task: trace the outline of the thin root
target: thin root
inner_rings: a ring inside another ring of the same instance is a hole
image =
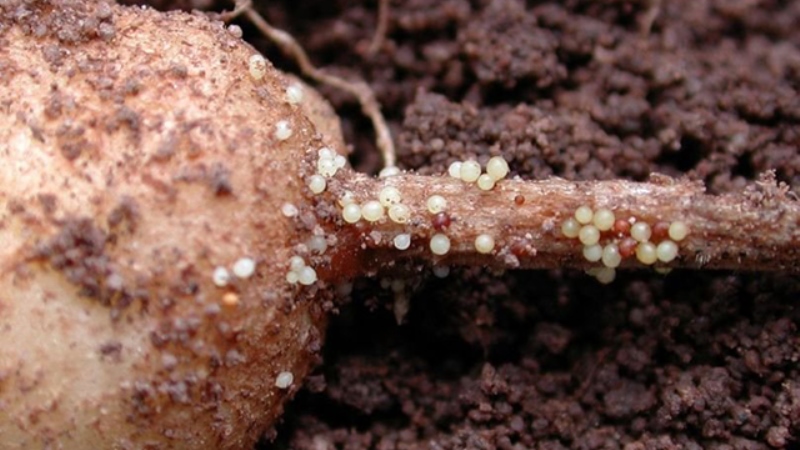
[[[216,18],[224,22],[228,22],[236,18],[242,14],[246,9],[252,8],[252,0],[236,0],[234,9],[228,12],[224,12],[217,15]]]
[[[371,56],[376,54],[382,47],[385,41],[388,29],[389,17],[390,13],[389,8],[389,0],[379,0],[378,11],[378,20],[376,29],[371,43],[368,49],[367,54]]]
[[[371,88],[364,81],[350,81],[324,72],[313,65],[305,52],[296,40],[288,33],[272,26],[254,9],[250,0],[237,0],[235,10],[219,15],[222,20],[229,20],[243,14],[262,33],[279,47],[282,51],[296,62],[303,74],[319,83],[328,85],[347,92],[355,96],[360,104],[363,112],[372,122],[376,135],[376,145],[382,155],[385,168],[394,167],[396,163],[396,156],[395,149],[388,125],[382,113],[379,105]],[[382,12],[388,16],[388,5],[380,7]]]

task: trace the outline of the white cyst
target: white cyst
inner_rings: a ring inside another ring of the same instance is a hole
[[[288,371],[283,371],[278,374],[275,381],[275,386],[280,389],[287,389],[293,385],[294,377],[292,373]]]
[[[255,54],[250,57],[248,64],[249,73],[254,80],[259,80],[263,79],[266,74],[267,70],[267,65],[266,61],[263,56],[259,54]]]
[[[255,261],[253,259],[244,257],[246,258],[241,258],[236,261],[233,266],[233,272],[236,277],[245,279],[250,277],[254,274],[256,265]]]
[[[447,208],[447,202],[445,198],[439,195],[432,195],[427,199],[426,204],[428,209],[430,213],[435,214],[442,212]]]
[[[280,120],[275,125],[274,137],[280,141],[284,141],[290,138],[293,132],[291,126],[289,122],[285,120]]]
[[[308,186],[312,193],[316,194],[320,194],[325,191],[327,185],[326,181],[324,177],[318,174],[313,174],[310,178]]]
[[[296,216],[299,212],[296,206],[290,203],[287,203],[283,204],[281,209],[282,213],[285,217],[292,217]]]
[[[411,242],[411,238],[410,234],[404,234],[400,234],[396,236],[393,240],[394,247],[399,250],[405,250],[409,248]]]
[[[219,287],[224,287],[229,283],[230,279],[230,275],[227,269],[223,267],[217,266],[214,271],[212,277],[214,284]]]
[[[285,94],[287,102],[294,105],[301,103],[303,99],[304,94],[302,86],[299,84],[295,83],[286,88]]]
[[[300,284],[307,286],[311,285],[317,281],[317,275],[315,270],[311,267],[305,265],[298,273],[298,280]]]
[[[444,255],[448,253],[451,245],[450,240],[446,235],[440,234],[435,234],[430,240],[430,248],[433,253],[440,256]]]

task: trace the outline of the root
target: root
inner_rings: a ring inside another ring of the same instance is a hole
[[[381,111],[380,105],[376,99],[372,89],[363,81],[350,81],[325,72],[315,67],[299,43],[286,31],[273,27],[252,6],[252,0],[237,0],[234,10],[228,13],[219,14],[220,19],[228,21],[242,15],[248,19],[262,34],[278,46],[281,51],[297,63],[303,75],[319,83],[324,84],[349,93],[355,97],[361,106],[363,112],[371,121],[376,133],[376,145],[381,153],[384,163],[384,168],[393,168],[396,164],[396,153],[389,127]],[[383,19],[379,18],[379,22],[388,20],[388,4],[384,6],[383,0],[381,9],[387,18]]]
[[[389,0],[379,0],[378,11],[378,20],[376,30],[369,48],[366,53],[370,56],[375,55],[382,47],[385,41],[388,28],[390,10],[389,12]]]

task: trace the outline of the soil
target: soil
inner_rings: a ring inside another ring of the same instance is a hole
[[[641,271],[624,273],[610,286],[601,286],[584,274],[569,271],[489,273],[485,270],[452,268],[445,278],[416,273],[413,290],[394,294],[390,278],[360,280],[328,331],[322,366],[288,407],[283,423],[263,440],[259,448],[290,449],[721,449],[800,448],[800,310],[800,281],[791,274],[676,271],[667,275]],[[392,125],[402,169],[441,174],[452,160],[501,154],[510,162],[512,174],[531,180],[554,175],[571,179],[646,179],[652,171],[702,180],[714,194],[739,190],[770,169],[798,195],[800,184],[800,1],[786,0],[626,1],[392,0],[387,39],[375,55],[368,52],[376,28],[377,1],[298,1],[257,3],[270,22],[293,33],[316,63],[344,75],[364,78],[373,87]],[[346,138],[355,148],[352,162],[363,171],[375,171],[380,163],[369,125],[351,98],[323,86],[322,91],[342,115]],[[287,71],[296,68],[243,22],[245,37]],[[159,7],[230,7],[230,3],[156,1]],[[393,312],[399,295],[410,299],[409,312],[399,326]]]

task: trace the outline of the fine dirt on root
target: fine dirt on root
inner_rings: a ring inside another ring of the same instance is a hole
[[[284,421],[259,448],[294,449],[717,449],[798,448],[800,431],[800,283],[796,275],[676,271],[665,276],[646,271],[623,273],[608,287],[573,271],[487,273],[483,270],[453,268],[445,279],[426,274],[390,274],[357,282],[350,302],[332,322],[324,351],[324,363],[287,410]],[[270,21],[294,34],[317,63],[343,75],[363,77],[373,86],[393,127],[401,168],[440,174],[452,160],[501,154],[510,162],[512,173],[528,180],[554,175],[572,179],[646,179],[651,171],[703,180],[714,194],[739,190],[770,168],[798,195],[800,178],[800,2],[771,0],[631,1],[392,0],[388,38],[378,54],[367,54],[377,18],[376,1],[299,1],[263,3],[259,8]],[[346,138],[355,146],[354,165],[374,172],[380,163],[368,123],[346,95],[322,88],[343,116]],[[411,309],[399,327],[393,313],[391,278],[404,278]],[[244,23],[245,37],[287,71],[295,67]],[[180,7],[231,7],[211,1],[184,1]],[[160,1],[158,7],[174,7],[176,2]]]

